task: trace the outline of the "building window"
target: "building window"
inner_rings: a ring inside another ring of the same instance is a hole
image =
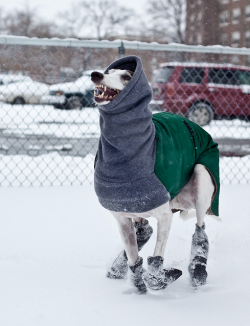
[[[202,20],[202,14],[203,13],[199,12],[197,17],[199,22],[200,21]]]
[[[229,41],[228,43],[228,34],[224,33],[226,34],[222,34],[221,37],[221,45],[225,46],[228,45]]]
[[[240,19],[240,8],[234,8],[232,11],[232,23],[237,24],[235,23],[239,23]]]
[[[198,45],[202,44],[202,36],[203,35],[199,34],[197,36],[197,43]]]
[[[245,7],[245,18],[246,20],[250,20],[250,5],[249,5]]]
[[[239,60],[238,56],[233,56],[232,59],[232,63],[236,65],[239,64],[240,61]]]
[[[228,11],[224,11],[222,12],[221,12],[219,17],[220,21],[220,25],[225,25],[229,23],[229,13]]]
[[[231,42],[233,47],[235,47],[239,46],[240,38],[240,32],[233,32],[232,35],[232,40]]]
[[[250,46],[250,31],[246,31],[245,34],[245,46],[249,48]]]
[[[222,4],[226,4],[229,3],[229,0],[220,0],[221,5]]]
[[[190,8],[194,8],[195,6],[195,0],[191,0],[190,3]]]
[[[193,13],[190,17],[190,22],[194,22],[195,18],[195,15]]]

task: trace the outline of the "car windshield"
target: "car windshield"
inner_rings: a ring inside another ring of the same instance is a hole
[[[153,79],[153,82],[160,83],[165,83],[169,82],[169,80],[171,76],[174,69],[174,67],[166,66],[168,67],[164,67],[157,71],[157,72]]]

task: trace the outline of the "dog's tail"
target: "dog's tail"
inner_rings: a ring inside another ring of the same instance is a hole
[[[196,217],[196,213],[195,209],[193,209],[188,211],[184,210],[181,210],[180,213],[179,217],[184,221],[187,221],[189,219],[194,218]],[[220,222],[222,222],[222,219],[220,217],[213,215],[208,215],[212,217],[217,221]]]

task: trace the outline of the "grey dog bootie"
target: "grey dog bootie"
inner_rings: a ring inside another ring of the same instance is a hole
[[[160,290],[164,289],[170,284],[176,280],[182,275],[182,271],[181,271],[177,269],[168,269],[170,270],[163,269],[163,261],[164,261],[163,257],[159,256],[154,256],[156,257],[148,257],[148,268],[146,272],[144,273],[143,278],[148,287],[153,290]]]
[[[144,271],[143,266],[143,259],[140,257],[139,257],[135,265],[131,266],[129,266],[131,273],[131,278],[135,287],[138,289],[140,295],[141,294],[145,294],[147,293],[147,289],[142,277]]]
[[[127,256],[125,251],[122,251],[115,260],[112,265],[110,269],[107,273],[107,277],[113,279],[123,279],[126,275],[128,271]],[[147,243],[151,236],[153,232],[153,229],[149,224],[147,220],[143,220],[143,221],[144,222],[140,223],[135,222],[134,225],[136,233],[138,249],[140,251],[145,244]]]
[[[127,256],[125,251],[122,251],[115,260],[112,265],[110,269],[107,273],[107,277],[111,279],[123,279],[126,275],[128,271]]]
[[[153,229],[149,224],[148,220],[144,220],[140,223],[135,222],[134,225],[136,232],[137,242],[139,252],[140,251],[150,238],[153,232]]]
[[[200,228],[197,224],[196,226],[195,233],[194,233],[192,238],[191,253],[190,263],[188,268],[191,279],[191,282],[194,287],[200,286],[206,284],[207,274],[206,268],[207,264],[207,260],[209,251],[209,243],[208,238],[205,232],[205,224],[201,227]]]

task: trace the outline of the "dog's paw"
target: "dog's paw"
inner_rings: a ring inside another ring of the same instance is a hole
[[[164,269],[155,274],[147,272],[143,274],[143,279],[147,286],[152,290],[161,290],[165,289],[168,285],[175,281],[182,275],[182,271],[177,269],[172,268],[168,270]]]
[[[190,264],[188,268],[191,279],[191,282],[193,287],[198,287],[203,285],[206,284],[207,277],[206,264],[207,260],[205,258],[196,256],[195,258]]]
[[[109,271],[108,271],[106,275],[108,277],[106,278],[113,279],[124,279],[126,277],[128,269],[128,267],[126,268],[121,269],[123,270],[119,270],[113,267],[111,267]]]
[[[107,277],[111,279],[123,279],[126,277],[128,270],[127,257],[125,251],[122,251],[118,256],[113,263],[111,268],[110,269],[107,273]]]

